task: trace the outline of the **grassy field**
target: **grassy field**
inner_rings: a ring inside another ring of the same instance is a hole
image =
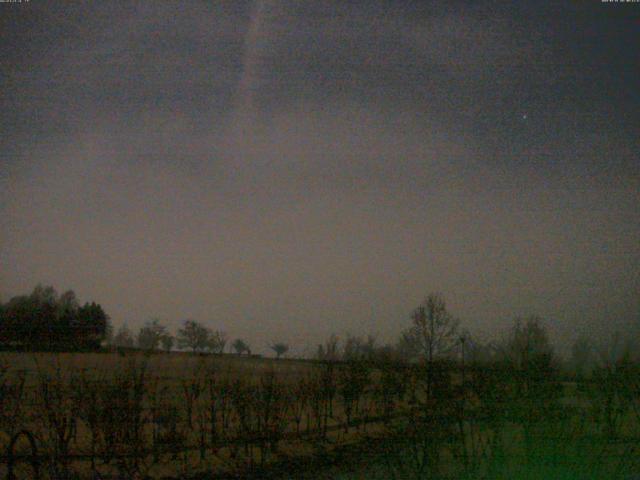
[[[333,363],[177,353],[148,355],[130,352],[123,355],[114,353],[50,354],[3,353],[0,357],[0,448],[5,452],[0,465],[0,479],[11,471],[20,478],[123,478],[287,478],[287,472],[296,472],[295,478],[409,478],[626,478],[639,470],[640,451],[635,369],[588,380],[561,382],[557,377],[488,366],[469,367],[464,373],[454,365],[440,365],[437,369],[362,361]]]
[[[55,474],[66,475],[73,471],[82,476],[91,476],[91,471],[99,471],[101,475],[132,475],[140,472],[155,477],[167,476],[180,477],[200,472],[225,472],[251,470],[282,458],[313,453],[318,443],[338,445],[350,442],[362,431],[372,432],[382,415],[373,386],[376,376],[375,369],[366,369],[367,384],[362,384],[359,391],[345,393],[350,402],[338,401],[338,391],[352,390],[338,367],[311,362],[231,356],[193,355],[184,353],[144,355],[140,353],[39,354],[5,353],[0,358],[0,365],[4,365],[1,446],[4,451],[17,432],[27,430],[37,443],[39,455],[46,454],[48,461],[60,463]],[[25,435],[16,446],[16,451],[25,454]],[[18,467],[29,470],[28,462],[22,461]]]

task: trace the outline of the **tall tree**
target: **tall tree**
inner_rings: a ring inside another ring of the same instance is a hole
[[[78,327],[79,321],[80,306],[75,294],[72,290],[68,290],[61,295],[57,303],[57,313],[56,332],[57,341],[61,342],[65,342],[71,345],[76,345],[82,341],[74,330]]]
[[[171,352],[175,342],[175,338],[171,335],[167,333],[167,334],[163,335],[160,340],[162,347],[167,353]]]
[[[233,342],[232,347],[236,352],[236,353],[240,355],[244,353],[250,354],[251,352],[249,345],[242,339],[238,338]]]
[[[544,419],[548,417],[549,411],[556,408],[562,392],[562,388],[556,377],[557,369],[555,362],[553,350],[541,318],[534,316],[524,318],[518,318],[502,347],[508,373],[507,378],[511,384],[507,398],[513,419],[522,425],[525,442],[527,452],[531,452],[533,443],[535,427]]]
[[[37,285],[29,298],[27,306],[28,311],[27,315],[29,328],[28,331],[27,342],[32,348],[39,349],[53,349],[57,346],[61,338],[69,337],[69,332],[62,331],[57,321],[57,308],[58,298],[54,287]]]
[[[375,346],[376,340],[374,336],[369,335],[365,338],[352,335],[348,335],[343,348],[343,354],[342,356],[344,360],[353,360],[369,358],[369,359],[373,357],[375,352]]]
[[[334,361],[338,359],[339,353],[339,339],[337,335],[331,334],[324,344],[319,344],[317,349],[316,358],[323,361]]]
[[[101,306],[93,302],[86,304],[78,310],[76,326],[73,328],[76,333],[78,343],[84,348],[98,348],[106,336],[109,325],[109,318],[104,311]]]
[[[535,316],[531,316],[526,318],[518,318],[502,347],[505,357],[514,368],[519,369],[527,369],[533,364],[541,361],[548,362],[552,361],[553,351],[547,332],[542,323],[542,318]]]
[[[571,361],[573,369],[578,376],[580,377],[589,371],[593,367],[594,347],[591,341],[586,336],[581,336],[575,340],[572,346],[571,355]]]
[[[445,301],[440,294],[430,294],[414,311],[412,315],[412,326],[403,333],[401,343],[413,353],[420,354],[430,363],[439,356],[450,352],[457,342],[457,331],[459,322],[447,310]]]
[[[113,339],[113,345],[117,347],[132,348],[135,342],[132,334],[126,324],[123,324],[118,330],[115,335]]]
[[[412,315],[412,326],[402,334],[401,344],[410,350],[411,354],[419,354],[427,361],[427,395],[431,396],[434,374],[434,361],[437,357],[450,352],[457,342],[458,320],[453,317],[447,310],[445,301],[440,294],[429,294],[426,298],[414,311]]]
[[[218,354],[223,353],[227,342],[227,337],[225,333],[220,331],[215,331],[210,333],[207,343],[207,349],[213,353]]]
[[[204,351],[209,346],[210,330],[194,320],[185,320],[182,328],[178,330],[177,337],[178,346],[181,348],[190,348],[194,353],[198,351]]]
[[[70,290],[58,297],[54,287],[38,285],[30,295],[13,297],[4,307],[3,320],[0,329],[0,342],[10,344],[17,348],[60,350],[65,349],[94,349],[99,347],[109,330],[109,318],[100,305],[93,302],[80,307],[74,292]]]
[[[139,347],[146,350],[156,350],[159,346],[162,338],[167,334],[166,327],[160,324],[159,319],[153,319],[145,323],[138,333],[137,342]]]
[[[281,342],[276,342],[271,345],[270,347],[276,354],[278,360],[281,356],[285,354],[289,349],[289,348],[288,344]]]
[[[24,345],[28,344],[32,326],[31,323],[33,310],[30,296],[24,295],[22,296],[16,296],[11,298],[4,307],[4,319],[0,333],[0,341],[5,344]]]

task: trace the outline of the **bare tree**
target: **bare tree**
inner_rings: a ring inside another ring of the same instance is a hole
[[[113,345],[117,347],[121,347],[130,348],[134,346],[134,341],[133,336],[126,324],[123,324],[118,330],[115,335],[113,339]]]
[[[498,358],[498,354],[501,349],[493,342],[484,342],[473,336],[467,334],[463,336],[464,354],[465,362],[469,364],[489,364],[495,362]]]
[[[414,310],[412,317],[412,326],[404,332],[400,343],[412,353],[422,355],[430,364],[436,357],[450,352],[457,343],[458,320],[447,311],[445,301],[440,294],[430,294],[419,307]]]
[[[547,332],[542,323],[542,319],[536,316],[532,316],[527,318],[518,318],[508,338],[502,347],[503,354],[510,364],[517,369],[526,369],[534,362],[538,361],[540,358],[545,357],[551,360],[553,355],[553,349],[549,340]]]
[[[458,322],[447,310],[445,301],[440,294],[429,294],[425,300],[414,311],[412,317],[412,326],[403,333],[400,344],[409,350],[411,356],[420,355],[427,361],[427,394],[431,396],[434,373],[434,359],[450,352],[458,342],[457,334]]]
[[[557,380],[557,367],[553,349],[541,318],[534,316],[517,319],[511,332],[502,348],[509,374],[510,389],[509,400],[512,419],[522,426],[525,450],[527,457],[533,453],[536,430],[545,418],[558,407],[562,387]]]
[[[246,352],[246,353],[250,354],[251,351],[248,344],[243,340],[239,338],[233,342],[232,347],[236,352],[236,353],[240,355]]]
[[[207,347],[212,353],[219,354],[223,353],[225,347],[227,342],[227,335],[223,332],[219,331],[215,331],[210,333],[208,340]]]
[[[276,342],[278,343],[273,343],[270,347],[276,354],[278,360],[283,355],[289,350],[289,348],[288,344],[280,342]]]
[[[319,344],[318,347],[316,356],[318,360],[322,360],[329,361],[337,360],[339,355],[338,350],[339,340],[336,334],[332,334],[326,341],[324,344]]]
[[[205,350],[208,346],[210,335],[210,330],[194,320],[185,320],[182,328],[178,330],[177,337],[179,348],[189,348],[194,352]]]
[[[175,343],[175,337],[169,334],[165,334],[165,335],[161,337],[160,342],[161,340],[162,347],[167,353],[171,352],[172,349]]]
[[[159,346],[162,338],[167,335],[166,328],[165,326],[161,325],[159,319],[153,319],[145,323],[145,324],[140,330],[137,337],[138,346],[143,349],[150,350],[156,350]]]
[[[348,335],[344,343],[343,352],[342,356],[344,360],[351,360],[368,358],[372,358],[375,352],[375,346],[376,340],[373,335],[369,335],[365,338],[352,335]]]

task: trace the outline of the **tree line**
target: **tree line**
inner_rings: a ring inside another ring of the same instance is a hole
[[[34,390],[23,389],[25,377],[0,364],[0,429],[14,439],[29,427],[48,434],[48,440],[39,443],[53,478],[72,478],[76,451],[88,452],[95,477],[118,470],[120,478],[137,478],[154,465],[177,467],[177,452],[199,452],[200,462],[223,457],[238,474],[233,478],[245,478],[244,472],[255,472],[277,456],[279,446],[306,443],[315,447],[339,440],[341,434],[367,438],[368,424],[381,431],[385,478],[521,478],[529,470],[554,467],[539,478],[627,478],[638,468],[638,429],[640,418],[640,362],[619,339],[608,346],[610,355],[569,381],[563,376],[542,319],[535,316],[516,320],[499,343],[480,344],[463,331],[440,295],[430,295],[413,312],[410,323],[393,346],[377,346],[374,337],[347,336],[343,341],[334,334],[318,347],[319,360],[292,371],[265,364],[252,371],[241,361],[239,371],[223,370],[215,358],[200,355],[183,364],[191,368],[172,379],[147,369],[151,356],[133,355],[117,360],[105,371],[37,371]],[[208,347],[194,347],[196,340],[208,338],[194,321],[185,321],[176,338],[193,340],[189,347],[196,352]],[[134,341],[153,337],[165,338],[166,332],[158,320],[145,324]],[[598,353],[582,340],[575,345],[581,359]],[[82,424],[89,436],[75,436],[75,426]],[[23,408],[31,402],[38,407],[30,412]],[[162,340],[149,344],[162,348]]]
[[[10,349],[47,350],[97,350],[110,332],[109,317],[98,303],[92,302],[81,305],[73,291],[69,290],[59,295],[53,287],[37,285],[30,295],[15,296],[6,303],[0,303],[0,346]]]
[[[171,334],[166,326],[161,323],[159,319],[153,319],[148,321],[141,327],[135,336],[125,323],[118,330],[108,344],[118,348],[137,348],[148,351],[161,350],[170,352],[175,348],[190,350],[194,353],[202,353],[206,352],[219,354],[223,352],[228,342],[227,334],[218,330],[213,330],[194,320],[185,320],[175,336]],[[239,349],[237,353],[245,353],[245,349]]]
[[[157,319],[148,320],[134,336],[125,323],[114,333],[109,317],[101,306],[94,302],[87,302],[81,305],[74,291],[68,290],[60,294],[51,286],[37,285],[30,294],[15,296],[5,303],[0,302],[0,349],[9,350],[52,351],[86,351],[112,347],[121,348],[138,348],[146,351],[161,350],[169,352],[176,348],[189,350],[195,353],[222,353],[228,343],[228,338],[225,332],[211,329],[194,320],[185,320],[175,336]],[[251,349],[247,341],[238,338],[229,345],[238,354],[251,354]],[[288,350],[288,345],[280,342],[271,345],[278,358]]]
[[[11,349],[70,351],[95,350],[105,347],[128,349],[136,348],[148,351],[160,350],[168,352],[178,349],[199,353],[223,353],[226,347],[237,354],[252,354],[251,346],[245,339],[238,338],[231,342],[224,331],[212,329],[194,320],[185,320],[174,336],[159,319],[150,319],[134,334],[125,323],[114,333],[109,317],[101,306],[94,302],[81,304],[71,289],[59,295],[53,287],[39,285],[28,295],[15,296],[5,303],[0,302],[0,348]],[[342,342],[335,333],[318,345],[314,357],[323,361],[384,358],[400,362],[426,361],[429,365],[441,358],[486,362],[505,357],[515,347],[502,341],[483,343],[472,337],[468,331],[461,329],[459,320],[448,310],[444,297],[437,293],[430,293],[412,312],[409,325],[401,331],[396,343],[380,345],[372,335],[364,336],[348,335]],[[569,367],[581,373],[605,357],[618,356],[621,350],[632,352],[638,345],[627,338],[625,342],[619,334],[608,347],[598,346],[594,339],[580,337],[573,343]],[[545,352],[557,362],[542,319],[536,316],[516,319],[510,338],[523,344],[520,349]],[[278,359],[289,351],[288,343],[277,341],[268,345]]]
[[[160,351],[171,352],[176,348],[194,353],[204,353],[221,354],[225,351],[226,345],[230,346],[231,351],[239,355],[252,355],[252,349],[246,340],[239,338],[230,343],[225,332],[218,330],[214,330],[192,319],[183,321],[182,327],[177,330],[176,335],[171,334],[167,327],[158,319],[153,319],[146,322],[135,335],[126,324],[122,325],[112,337],[108,339],[107,345],[117,348],[124,349],[138,348],[147,351]],[[289,344],[282,342],[274,342],[269,345],[278,359],[289,351]]]

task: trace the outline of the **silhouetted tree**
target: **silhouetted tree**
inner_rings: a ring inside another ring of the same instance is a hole
[[[457,340],[456,334],[459,322],[447,311],[445,302],[442,296],[438,294],[430,294],[420,306],[415,309],[412,315],[412,326],[403,333],[404,343],[414,351],[420,353],[428,362],[432,362],[437,356],[450,352]]]
[[[345,415],[345,430],[348,430],[353,415],[357,414],[360,400],[370,379],[368,368],[364,362],[355,357],[351,357],[338,371],[337,386],[342,398]]]
[[[594,351],[592,343],[588,338],[581,336],[573,343],[571,353],[571,365],[573,369],[579,377],[586,373],[592,367],[593,355]]]
[[[465,337],[464,347],[465,353],[465,358],[468,364],[483,365],[488,365],[493,363],[496,361],[500,348],[490,342],[482,342],[476,338],[470,335]]]
[[[366,338],[359,337],[352,335],[348,335],[343,348],[343,354],[342,356],[344,360],[369,359],[373,357],[375,349],[375,337],[369,334]]]
[[[557,367],[553,350],[546,331],[539,317],[533,316],[524,319],[518,318],[502,349],[507,366],[507,370],[512,386],[509,391],[510,395],[508,406],[512,418],[523,426],[526,453],[532,453],[535,430],[541,427],[543,420],[551,417],[559,408],[558,400],[561,394],[561,386],[557,377]]]
[[[194,320],[185,320],[182,328],[178,330],[177,337],[179,348],[190,348],[194,353],[198,351],[203,351],[208,348],[210,337],[210,330]]]
[[[140,330],[137,337],[137,341],[138,347],[147,350],[155,350],[159,347],[163,337],[167,336],[166,327],[161,325],[158,319],[154,319],[145,323],[145,324]]]
[[[82,348],[98,348],[105,337],[109,325],[108,321],[109,319],[102,307],[94,302],[84,304],[78,311],[76,323],[71,327],[75,334],[74,336],[78,346]]]
[[[132,334],[126,324],[123,324],[118,330],[115,335],[113,339],[113,345],[117,347],[129,348],[133,347],[135,342]]]
[[[248,344],[243,340],[239,338],[233,342],[232,347],[236,352],[236,353],[240,355],[244,353],[250,354],[250,349]]]
[[[56,333],[59,341],[61,341],[70,334],[78,320],[78,316],[79,304],[75,294],[72,290],[69,290],[60,295],[57,304],[57,310],[58,324]]]
[[[546,329],[542,326],[542,320],[536,316],[532,316],[525,319],[518,318],[506,341],[502,346],[502,350],[506,358],[515,368],[520,369],[527,368],[532,362],[537,361],[542,357],[552,358],[553,354],[553,349],[550,343]]]
[[[207,342],[207,349],[213,353],[218,354],[224,353],[223,352],[227,342],[227,337],[225,333],[220,331],[214,331],[209,334]]]
[[[45,287],[38,285],[29,296],[12,297],[6,305],[2,337],[2,342],[33,349],[50,349],[62,339],[70,336],[70,329],[64,329],[57,320],[57,295],[53,287]]]
[[[431,396],[434,373],[434,361],[437,357],[450,352],[457,342],[457,335],[458,321],[447,311],[445,302],[440,294],[430,294],[414,311],[412,317],[412,326],[403,333],[400,344],[409,350],[411,355],[419,354],[427,361],[427,394]]]
[[[175,338],[171,335],[170,334],[166,334],[161,337],[160,341],[162,345],[162,347],[167,353],[171,351],[173,347],[175,342]]]
[[[289,350],[289,348],[288,344],[280,342],[276,342],[278,343],[273,343],[270,347],[276,354],[278,360],[283,355]]]
[[[339,355],[338,346],[339,348],[339,340],[336,334],[332,334],[325,342],[324,344],[319,344],[317,350],[316,357],[318,360],[329,361],[334,361],[338,359]]]
[[[80,306],[73,291],[67,291],[58,297],[54,287],[38,285],[30,295],[17,296],[10,299],[2,308],[2,318],[0,322],[0,342],[22,348],[35,349],[79,349],[98,348],[108,332],[109,326],[109,319],[102,307],[94,302]]]

